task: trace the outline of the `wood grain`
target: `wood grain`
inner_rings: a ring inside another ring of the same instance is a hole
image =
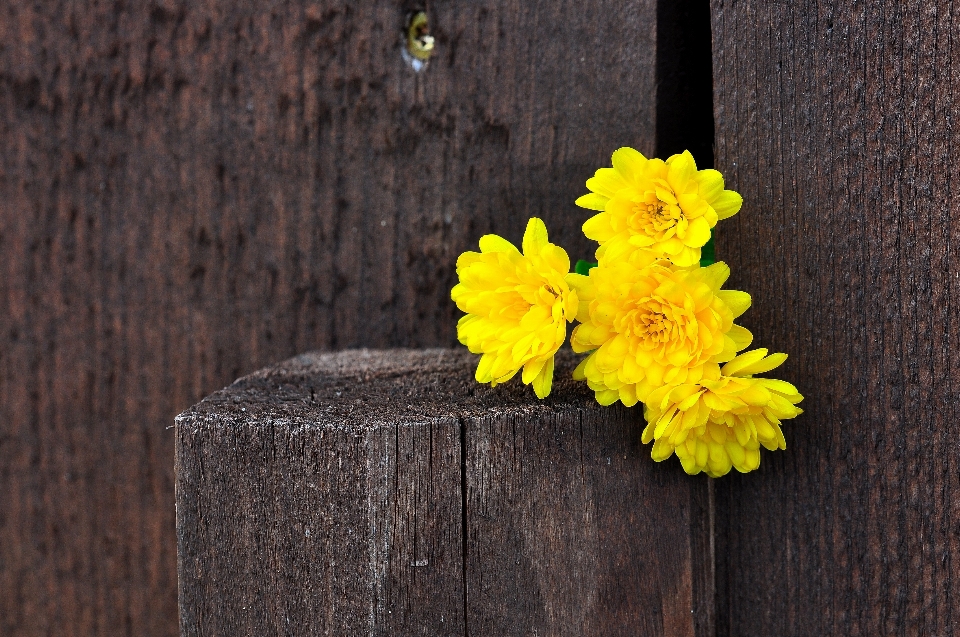
[[[528,216],[540,215],[575,258],[591,254],[579,230],[585,213],[572,205],[586,178],[624,143],[652,153],[656,145],[656,9],[654,1],[472,1],[428,2],[438,53],[419,75],[400,58],[400,33],[411,4],[400,0],[228,2],[217,0],[118,3],[9,0],[0,10],[0,461],[0,631],[11,636],[173,635],[177,632],[171,419],[179,411],[242,374],[310,348],[452,345],[456,311],[448,299],[456,255],[491,230],[517,241]]]
[[[713,0],[713,19],[717,166],[745,199],[744,209],[719,232],[717,251],[734,268],[730,286],[751,292],[755,305],[744,317],[760,345],[791,353],[782,374],[804,392],[806,413],[786,428],[787,451],[765,455],[759,472],[717,481],[718,635],[945,635],[957,633],[960,599],[954,587],[960,563],[959,454],[953,431],[960,415],[957,302],[960,292],[956,247],[960,241],[960,205],[954,192],[960,178],[956,123],[960,108],[956,98],[960,67],[957,3],[927,0],[869,3],[851,1],[779,3]]]
[[[693,583],[712,563],[697,503],[709,501],[708,481],[683,474],[677,463],[654,464],[639,440],[641,423],[635,410],[599,407],[589,390],[569,377],[576,360],[570,352],[560,357],[553,394],[542,402],[517,381],[491,390],[473,381],[475,358],[460,350],[365,350],[328,354],[307,354],[240,380],[178,417],[176,456],[181,635],[344,634],[399,635],[636,635],[705,636],[713,633],[703,611],[713,603],[713,591]]]
[[[707,498],[708,481],[685,476],[676,463],[656,464],[649,458],[649,448],[639,445],[639,414],[621,409],[597,409],[588,403],[578,409],[539,414],[526,413],[486,416],[466,422],[466,538],[468,621],[470,635],[708,635],[713,588],[694,588],[694,580],[712,567],[703,521],[693,517],[705,513],[694,505]]]

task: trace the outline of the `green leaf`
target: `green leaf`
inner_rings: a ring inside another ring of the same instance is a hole
[[[714,230],[711,228],[711,237],[706,244],[702,247],[701,252],[700,267],[706,267],[716,262],[714,242]]]
[[[582,275],[588,275],[590,269],[597,266],[599,263],[586,261],[581,259],[576,262],[574,269],[575,273]]]

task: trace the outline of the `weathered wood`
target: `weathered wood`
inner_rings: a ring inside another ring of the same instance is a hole
[[[958,4],[933,0],[866,3],[844,0],[828,3],[713,0],[713,14],[717,166],[746,200],[742,211],[719,231],[717,251],[734,268],[730,286],[752,292],[755,306],[743,317],[761,345],[791,353],[782,373],[805,393],[805,415],[785,428],[787,451],[765,456],[759,472],[717,481],[717,540],[720,635],[949,635],[958,632],[960,598],[953,586],[960,577],[960,477],[956,425],[960,416],[960,323],[956,318],[960,287],[956,256],[960,238],[960,205],[954,193],[960,180],[960,146],[956,145],[960,70]]]
[[[456,255],[491,230],[518,240],[527,217],[539,214],[575,258],[591,252],[579,229],[585,212],[573,206],[586,178],[622,143],[653,152],[656,128],[656,2],[483,0],[426,2],[438,48],[427,70],[417,75],[400,57],[401,30],[412,3],[405,0],[228,2],[215,0],[116,3],[7,0],[0,11],[0,532],[0,634],[13,636],[66,635],[173,635],[176,631],[172,434],[165,431],[176,413],[244,373],[305,350],[355,346],[452,345],[456,311],[449,299]]]
[[[683,474],[676,463],[654,464],[639,440],[641,421],[636,410],[599,407],[584,384],[571,381],[573,354],[560,357],[553,394],[542,402],[517,381],[492,390],[472,380],[475,358],[460,350],[359,351],[305,355],[241,379],[178,417],[176,452],[181,635],[343,634],[398,635],[707,635],[714,592],[696,581],[711,565],[707,527],[708,481]]]

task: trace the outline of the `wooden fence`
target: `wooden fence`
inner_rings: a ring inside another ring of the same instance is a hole
[[[360,1],[80,3],[8,1],[0,17],[0,635],[174,635],[178,630],[172,422],[174,415],[240,375],[311,349],[452,346],[456,312],[448,297],[456,255],[489,230],[517,239],[528,216],[543,216],[556,240],[576,256],[590,254],[574,201],[585,180],[621,144],[662,156],[689,147],[706,166],[713,134],[717,166],[745,199],[744,209],[718,235],[718,255],[734,269],[731,285],[755,297],[743,321],[765,345],[792,353],[783,374],[804,391],[806,414],[786,427],[788,451],[765,455],[759,472],[715,480],[716,635],[950,634],[955,628],[959,461],[950,426],[957,421],[958,334],[950,295],[960,293],[958,266],[950,260],[959,234],[954,194],[960,155],[953,145],[960,52],[952,49],[958,7],[951,1],[786,3],[739,0],[525,2],[520,0]],[[416,74],[400,56],[402,23],[416,8],[426,8],[438,46],[427,70]],[[713,120],[710,111],[710,26],[712,30]]]

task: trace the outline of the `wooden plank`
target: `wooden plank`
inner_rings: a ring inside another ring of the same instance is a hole
[[[317,414],[310,401],[332,399],[331,382],[324,387],[285,387],[281,415],[263,415],[269,406],[257,405],[250,387],[229,394],[227,403],[205,413],[205,419],[181,425],[177,444],[178,528],[182,635],[333,634],[456,634],[462,632],[462,574],[459,421],[442,417],[415,424],[398,422],[388,426],[350,426],[334,417],[319,421],[299,413]],[[363,383],[346,373],[337,380]],[[299,410],[289,404],[295,401],[307,406]],[[357,401],[345,387],[346,400]]]
[[[489,0],[428,3],[438,49],[427,70],[417,75],[400,57],[400,32],[411,4],[401,0],[233,2],[217,0],[116,3],[8,0],[0,13],[0,401],[0,633],[7,635],[173,635],[176,631],[172,434],[166,430],[176,413],[244,373],[311,348],[453,345],[456,310],[448,298],[456,255],[491,230],[518,240],[527,217],[539,214],[574,257],[591,253],[579,230],[585,213],[572,205],[587,178],[622,143],[653,152],[656,132],[655,2]]]
[[[637,413],[623,408],[598,409],[588,403],[573,411],[504,415],[496,413],[466,420],[467,540],[468,633],[482,635],[708,635],[709,617],[695,616],[693,610],[711,612],[713,588],[694,590],[693,579],[711,571],[712,561],[696,518],[692,500],[707,497],[708,481],[686,476],[676,463],[654,464],[639,440],[642,429]]]
[[[474,358],[460,350],[366,351],[306,355],[246,377],[178,417],[176,458],[181,635],[336,634],[407,635],[708,635],[703,610],[712,604],[712,591],[693,583],[711,564],[694,500],[708,498],[708,481],[683,475],[676,463],[655,466],[639,443],[639,423],[633,410],[599,407],[583,384],[572,382],[573,355],[561,356],[553,394],[541,403],[519,382],[491,389],[472,381]]]
[[[956,258],[960,205],[953,194],[960,174],[955,128],[960,57],[956,3],[927,0],[884,3],[712,1],[713,15],[717,166],[745,199],[743,210],[719,231],[717,251],[734,268],[730,286],[752,292],[755,306],[743,317],[760,345],[791,353],[782,374],[804,392],[806,414],[785,428],[787,451],[765,456],[759,472],[717,481],[718,635],[952,635],[960,617],[960,599],[953,586],[960,562],[957,447],[953,429],[960,413],[957,389],[960,369],[956,300],[960,295]]]

